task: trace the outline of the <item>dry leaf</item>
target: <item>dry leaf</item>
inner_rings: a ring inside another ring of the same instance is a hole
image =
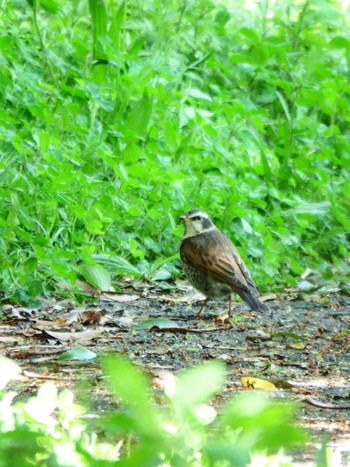
[[[45,333],[54,338],[58,340],[63,342],[66,341],[79,341],[83,340],[85,341],[94,339],[98,337],[103,333],[103,329],[99,330],[69,333],[70,332],[56,332],[52,331],[44,330]]]
[[[302,342],[294,342],[296,343],[291,343],[289,346],[289,348],[292,348],[298,350],[304,350],[305,348],[305,344]]]
[[[90,323],[96,324],[100,324],[102,320],[106,313],[102,310],[87,310],[82,313],[81,314],[80,318],[84,325],[85,324]]]
[[[86,282],[80,280],[76,280],[76,286],[84,291],[86,294],[96,296],[100,295],[100,290],[97,289],[92,286]]]
[[[273,300],[277,298],[277,294],[273,293],[269,293],[271,294],[265,294],[259,297],[260,301],[264,302],[267,301]]]
[[[225,313],[218,315],[216,315],[214,319],[214,323],[220,325],[220,324],[224,324],[225,322],[229,321],[230,317],[228,313],[229,312],[225,312]]]
[[[260,379],[261,378],[249,377],[244,377],[240,379],[243,386],[243,387],[251,389],[255,389],[272,390],[276,389],[276,386],[272,383],[266,380]]]
[[[110,301],[123,302],[130,302],[138,300],[140,298],[138,295],[124,294],[113,294],[105,293],[99,298],[102,300]]]

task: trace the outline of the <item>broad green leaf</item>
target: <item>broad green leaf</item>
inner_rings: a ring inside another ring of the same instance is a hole
[[[223,9],[217,12],[219,13],[216,14],[215,21],[216,23],[223,27],[229,20],[230,18],[230,16],[227,10],[225,9]]]
[[[102,266],[98,264],[84,264],[78,267],[79,273],[83,276],[86,281],[87,282],[94,287],[103,291],[108,291],[111,287],[111,277],[109,272]]]
[[[95,60],[101,59],[105,59],[106,56],[101,43],[102,38],[107,35],[107,12],[104,0],[89,0],[89,5],[92,22],[93,42],[93,56]]]
[[[203,403],[208,402],[210,398],[220,390],[224,382],[226,373],[225,366],[217,362],[210,362],[197,367],[185,370],[177,375],[177,379],[175,387],[175,392],[172,394],[168,394],[174,405],[178,410],[183,411],[191,410],[196,406]]]
[[[121,274],[131,274],[140,275],[140,271],[128,261],[124,258],[115,256],[115,257],[108,255],[92,255],[92,257],[95,261],[104,265],[111,271],[116,271]]]
[[[159,269],[152,275],[151,280],[154,281],[163,281],[170,280],[172,277],[172,275],[168,270],[164,269]]]
[[[58,3],[57,3],[53,0],[39,0],[40,6],[44,9],[50,13],[57,13],[60,9],[60,7]]]
[[[315,214],[313,215],[323,214],[329,211],[331,204],[330,202],[326,201],[327,202],[313,203],[308,203],[306,202],[302,203],[293,210],[297,214]]]
[[[330,47],[337,49],[346,48],[344,49],[350,48],[350,42],[346,37],[342,36],[336,36],[331,39],[330,44],[329,42]]]
[[[124,357],[119,356],[117,357],[108,357],[103,360],[103,368],[108,377],[109,384],[117,397],[121,399],[131,413],[139,435],[154,438],[161,436],[160,431],[160,427],[156,409],[153,404],[151,396],[151,387],[149,379],[142,370]]]
[[[189,96],[195,98],[203,99],[207,101],[211,101],[212,99],[209,95],[203,92],[199,89],[194,88],[190,88],[185,91],[185,93]]]
[[[96,358],[96,354],[88,349],[86,348],[80,347],[76,347],[78,348],[73,348],[61,354],[58,360],[71,360],[88,361],[93,359]]]
[[[141,100],[137,102],[129,113],[126,119],[126,129],[131,133],[133,133],[140,137],[144,134],[146,130],[151,116],[152,110],[152,103],[151,99],[146,90]]]
[[[115,47],[119,50],[121,46],[121,27],[124,21],[125,21],[126,9],[126,4],[124,0],[120,5],[117,12],[113,17],[110,29],[109,30],[109,36],[112,40]]]
[[[137,162],[142,156],[142,151],[140,147],[138,145],[134,144],[129,144],[131,145],[127,145],[123,151],[122,158],[123,156],[123,162],[126,164],[133,164]]]
[[[178,253],[166,258],[160,258],[158,259],[153,263],[152,264],[148,274],[151,278],[157,270],[158,269],[165,264],[169,262],[171,262],[175,260],[179,260],[179,253]]]
[[[169,319],[163,318],[155,318],[151,319],[148,319],[138,324],[135,328],[135,330],[148,330],[153,328],[164,329],[172,328],[176,328],[179,326],[176,322]]]
[[[277,450],[283,446],[295,446],[303,444],[306,439],[306,435],[304,431],[294,426],[292,422],[296,409],[295,404],[281,404],[273,403],[261,394],[241,394],[226,406],[223,411],[223,415],[220,421],[224,433],[229,425],[237,434],[236,443],[238,446],[251,452],[255,450],[266,449]]]

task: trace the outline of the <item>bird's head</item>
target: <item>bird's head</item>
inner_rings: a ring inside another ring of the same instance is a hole
[[[185,233],[183,238],[187,238],[196,236],[201,234],[215,229],[215,226],[209,217],[206,213],[198,209],[192,209],[187,212],[179,218],[184,222],[185,228]]]

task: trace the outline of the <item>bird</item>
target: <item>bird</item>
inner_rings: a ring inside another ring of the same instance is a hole
[[[214,224],[206,213],[199,209],[191,209],[179,218],[184,222],[185,230],[180,246],[180,256],[184,272],[192,286],[205,295],[206,299],[196,316],[197,319],[201,314],[208,300],[228,297],[229,301],[228,314],[231,318],[231,294],[236,293],[247,303],[251,310],[258,311],[267,311],[267,306],[260,301],[258,297],[259,293],[247,267],[230,239],[223,234]]]

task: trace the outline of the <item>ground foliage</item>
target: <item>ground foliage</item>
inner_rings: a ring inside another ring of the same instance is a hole
[[[176,291],[166,291],[144,282],[119,284],[124,293],[103,295],[99,302],[77,307],[71,300],[47,301],[39,310],[10,305],[4,307],[5,318],[0,323],[0,352],[21,366],[11,372],[9,364],[0,360],[0,390],[10,378],[5,395],[0,394],[0,465],[32,465],[41,460],[40,465],[148,465],[239,466],[348,466],[350,458],[349,442],[350,426],[348,414],[350,395],[349,380],[350,363],[348,352],[350,299],[332,290],[306,294],[294,289],[279,302],[270,295],[261,298],[269,304],[269,313],[250,312],[246,305],[235,304],[234,319],[228,320],[227,303],[210,303],[199,320],[193,319],[201,303],[196,304],[197,294],[184,283],[177,283]],[[326,411],[307,404],[310,397],[322,403],[333,404]],[[122,357],[105,360],[104,356],[111,352]],[[136,363],[138,370],[125,363],[125,357]],[[324,439],[329,447],[319,450]],[[307,427],[308,437],[300,430]],[[75,400],[68,388],[74,388]]]
[[[350,146],[349,135],[350,87],[348,77],[350,61],[349,15],[342,2],[314,0],[265,3],[194,1],[167,2],[148,0],[143,2],[16,0],[2,4],[0,47],[0,92],[3,103],[0,113],[1,176],[0,197],[0,243],[2,267],[2,289],[6,297],[26,304],[56,288],[58,283],[75,284],[81,264],[99,262],[113,274],[153,277],[163,261],[158,278],[177,274],[177,262],[172,262],[182,230],[177,217],[190,207],[200,207],[210,213],[217,224],[237,242],[262,291],[294,283],[307,267],[315,270],[319,278],[345,280],[347,271],[350,192],[349,177]]]

